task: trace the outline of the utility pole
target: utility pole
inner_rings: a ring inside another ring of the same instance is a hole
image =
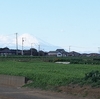
[[[16,55],[18,55],[18,36],[17,38],[18,34],[19,33],[15,33],[16,35]]]
[[[33,43],[31,43],[31,55],[32,57],[32,52],[33,48],[32,50],[33,46],[32,48]]]
[[[38,54],[40,57],[40,45],[38,45]]]
[[[22,56],[23,54],[23,48],[24,38],[22,36]]]

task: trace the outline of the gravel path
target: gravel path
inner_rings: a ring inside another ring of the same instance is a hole
[[[63,93],[59,93],[47,91],[38,90],[34,89],[22,88],[16,88],[8,86],[0,86],[0,99],[89,99],[87,98],[83,98],[82,96],[82,98],[74,96],[62,94]]]

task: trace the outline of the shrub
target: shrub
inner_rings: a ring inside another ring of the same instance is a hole
[[[96,82],[100,81],[100,73],[97,69],[97,71],[92,71],[88,73],[85,74],[85,80],[91,80],[92,82]]]

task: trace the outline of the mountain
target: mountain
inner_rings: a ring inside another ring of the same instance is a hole
[[[37,38],[30,34],[26,33],[23,34],[19,35],[17,35],[17,37],[18,49],[22,49],[22,45],[24,50],[25,49],[36,48],[38,50],[42,50],[46,51],[55,50],[62,47],[56,46],[47,42],[46,41],[39,38]],[[1,48],[6,47],[10,48],[11,49],[16,49],[16,36],[8,35],[1,35],[0,38],[0,46]]]

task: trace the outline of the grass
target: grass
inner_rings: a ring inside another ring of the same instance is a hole
[[[78,83],[85,77],[85,73],[87,73],[93,70],[99,70],[100,72],[100,65],[95,65],[79,64],[71,64],[67,65],[63,64],[58,64],[49,62],[37,61],[24,61],[8,60],[2,60],[4,61],[0,61],[0,74],[14,75],[23,76],[24,76],[28,78],[34,82],[28,86],[34,87],[45,88],[51,88],[59,86],[63,86],[68,84],[72,82],[72,81]]]

